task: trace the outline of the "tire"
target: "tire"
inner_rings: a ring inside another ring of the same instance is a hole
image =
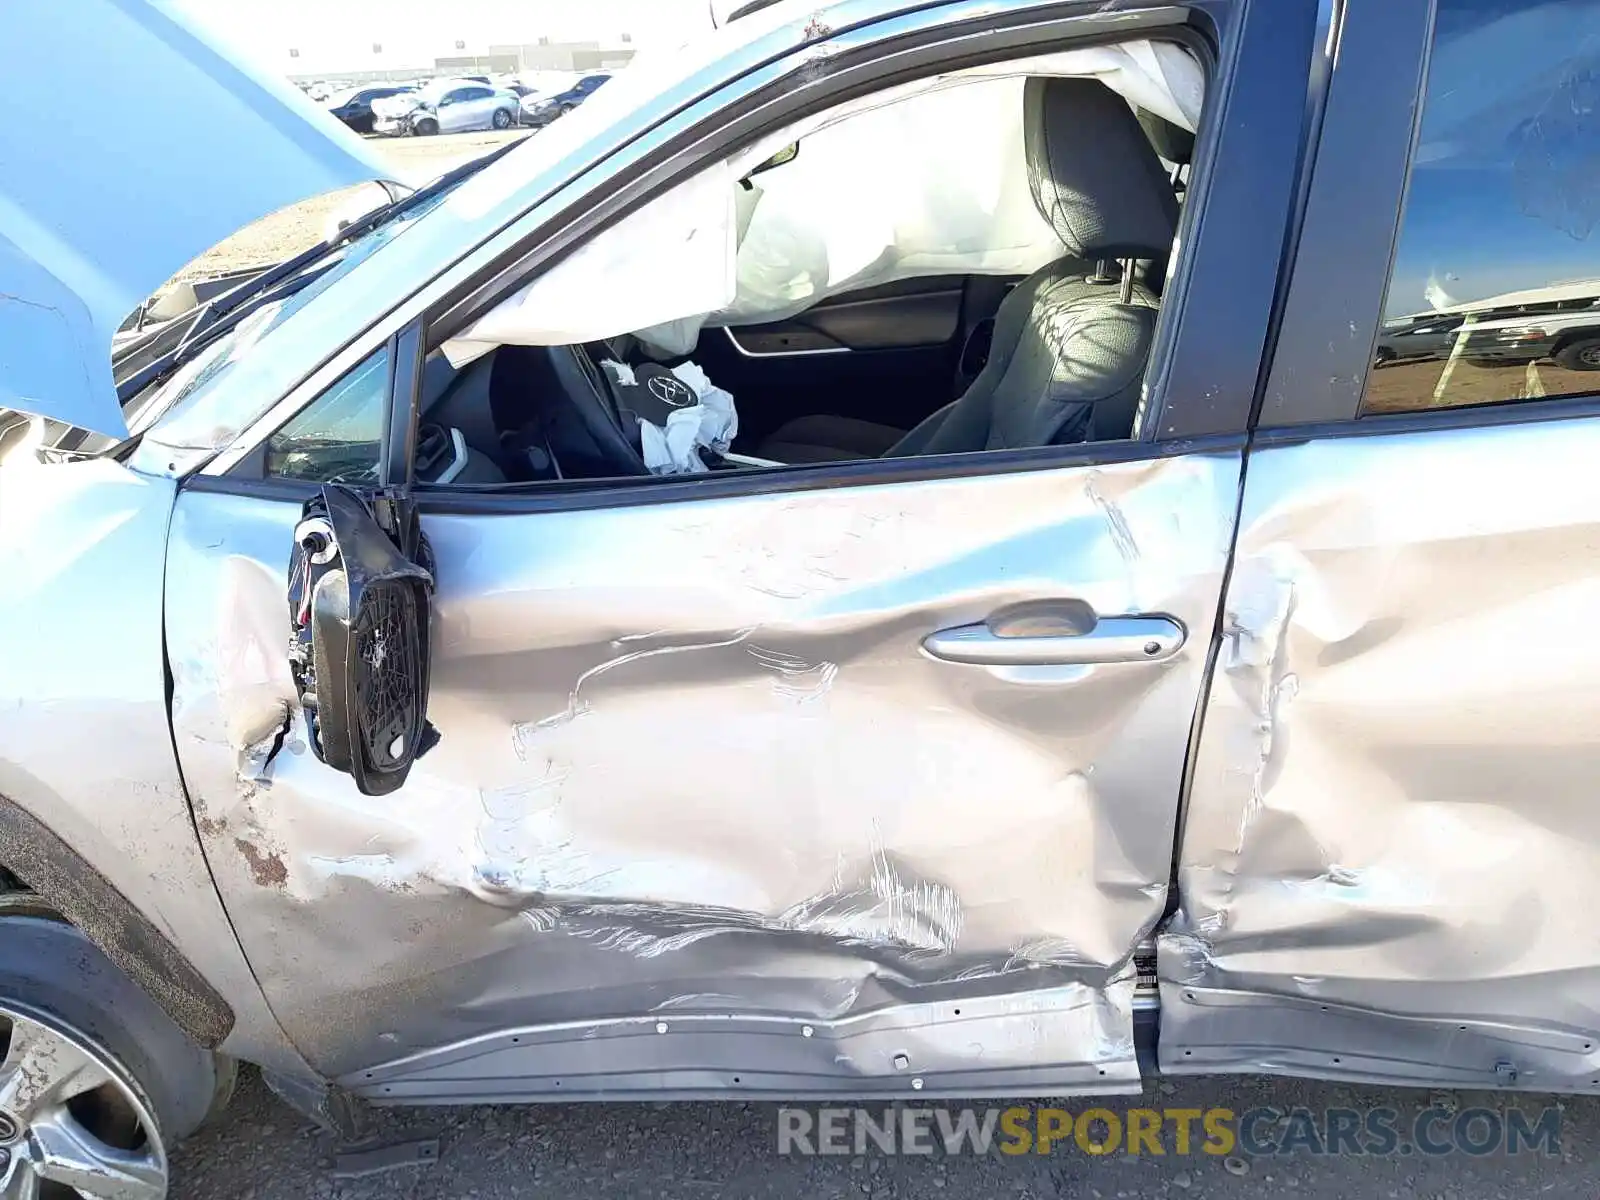
[[[214,1051],[211,1056],[213,1061],[215,1080],[209,1104],[205,1115],[202,1119],[200,1127],[209,1125],[222,1115],[230,1105],[237,1090],[239,1075],[239,1060]]]
[[[1556,363],[1567,369],[1588,371],[1600,370],[1600,336],[1586,335],[1565,344],[1552,356]]]
[[[493,128],[497,130],[503,130],[509,128],[513,123],[511,115],[509,111],[503,108],[499,108],[494,111],[491,121]]]
[[[576,105],[572,104],[562,104],[559,109],[559,115],[564,116],[569,114],[575,110]]]
[[[8,1172],[33,1171],[35,1139],[69,1119],[105,1144],[140,1155],[141,1182],[149,1186],[159,1166],[161,1189],[165,1189],[167,1152],[211,1115],[231,1090],[232,1065],[193,1043],[162,1009],[72,925],[40,916],[0,917],[0,1027],[9,1048],[50,1045],[56,1058],[37,1054],[32,1061],[54,1067],[64,1054],[88,1059],[103,1082],[64,1105],[41,1102],[36,1121],[18,1113],[20,1128],[6,1129],[12,1119],[0,1120],[0,1141],[10,1134]]]
[[[439,128],[437,121],[431,118],[426,118],[413,123],[412,130],[415,135],[422,136],[430,136],[438,134]]]

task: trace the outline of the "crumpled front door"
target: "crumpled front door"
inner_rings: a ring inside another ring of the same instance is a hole
[[[1184,760],[1232,532],[1239,454],[1230,452],[1018,473],[608,509],[422,517],[437,565],[429,715],[440,739],[393,794],[368,797],[311,753],[282,652],[283,577],[297,503],[185,491],[174,518],[167,615],[178,748],[218,883],[276,1013],[316,1065],[375,1098],[1018,1093],[1136,1089],[1134,953],[1164,908]]]

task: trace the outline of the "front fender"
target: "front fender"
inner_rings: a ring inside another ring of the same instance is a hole
[[[170,728],[162,617],[167,532],[176,491],[175,480],[142,475],[106,458],[0,472],[0,693],[0,862],[80,927],[198,1042],[291,1071],[306,1070],[266,1007],[210,879],[176,761]]]

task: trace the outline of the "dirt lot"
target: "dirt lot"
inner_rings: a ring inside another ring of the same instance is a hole
[[[173,279],[202,278],[274,263],[307,248],[323,237],[329,218],[344,205],[356,203],[361,193],[371,189],[379,201],[385,198],[373,185],[363,185],[286,208],[240,231],[191,263]],[[374,138],[369,140],[392,167],[394,180],[416,187],[471,158],[488,153],[500,144],[532,135],[530,130],[515,130],[416,138]]]
[[[1253,1157],[1190,1153],[1088,1155],[1069,1140],[1048,1153],[891,1156],[874,1149],[861,1156],[804,1157],[778,1153],[776,1106],[762,1103],[602,1104],[402,1110],[380,1112],[381,1131],[388,1141],[436,1137],[438,1160],[356,1180],[336,1177],[334,1144],[281,1105],[251,1076],[223,1120],[182,1147],[175,1158],[172,1196],[208,1200],[822,1200],[1208,1200],[1595,1200],[1600,1187],[1600,1098],[1567,1099],[1561,1111],[1558,1153],[1425,1155],[1401,1150],[1387,1156],[1316,1152],[1315,1146],[1284,1156]],[[1164,1110],[1228,1108],[1237,1116],[1262,1106],[1315,1113],[1388,1107],[1407,1115],[1435,1107],[1454,1114],[1515,1103],[1534,1116],[1554,1100],[1544,1096],[1388,1090],[1259,1078],[1153,1082],[1143,1097],[1103,1098],[1091,1104],[1118,1111],[1137,1106]],[[1080,1112],[1092,1102],[1054,1099],[1039,1102]]]
[[[1439,385],[1448,364],[1437,360],[1401,363],[1377,368],[1370,373],[1365,407],[1373,413],[1411,411],[1434,407],[1450,407],[1593,392],[1600,384],[1600,378],[1593,372],[1568,370],[1549,362],[1488,367],[1477,367],[1460,360],[1448,365],[1449,374],[1442,389]]]

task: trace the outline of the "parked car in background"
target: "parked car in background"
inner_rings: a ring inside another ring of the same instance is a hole
[[[611,75],[602,73],[582,77],[568,90],[549,96],[524,96],[521,101],[522,122],[537,128],[547,125],[559,117],[572,111],[610,79]]]
[[[410,93],[413,88],[397,85],[383,85],[351,89],[330,97],[326,102],[330,113],[358,133],[372,133],[375,118],[372,106],[373,101]]]
[[[1600,280],[1589,279],[1502,294],[1434,311],[1397,318],[1385,324],[1376,349],[1377,364],[1458,355],[1477,366],[1512,365],[1548,360],[1571,370],[1600,370]]]
[[[517,124],[520,118],[520,98],[513,92],[461,77],[454,77],[434,81],[415,92],[377,100],[372,105],[374,115],[373,132],[392,136],[415,135],[421,136],[488,129],[505,129]]]
[[[1397,362],[1436,358],[1448,355],[1463,321],[1462,316],[1433,313],[1398,318],[1385,323],[1376,346],[1374,358],[1375,365],[1382,366]]]
[[[1457,308],[1462,320],[1460,354],[1474,365],[1513,365],[1548,360],[1570,370],[1600,371],[1600,280],[1588,279],[1489,297]]]

